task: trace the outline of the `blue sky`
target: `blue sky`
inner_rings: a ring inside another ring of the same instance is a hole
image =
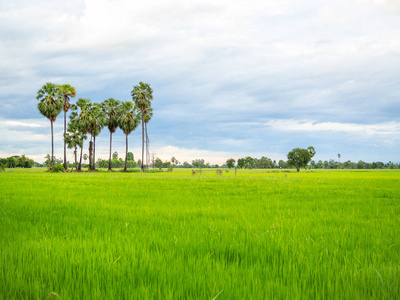
[[[139,1],[117,0],[23,1],[0,1],[0,102],[0,157],[23,153],[38,161],[43,161],[45,155],[51,151],[49,121],[41,116],[37,110],[36,93],[45,82],[72,84],[77,91],[77,98],[88,98],[97,103],[111,97],[121,100],[130,100],[130,90],[140,81],[149,83],[154,91],[154,116],[149,125],[150,151],[165,160],[174,156],[180,161],[202,158],[211,163],[223,163],[229,158],[267,156],[275,160],[284,159],[292,148],[314,146],[317,152],[315,160],[336,159],[339,152],[342,160],[399,161],[400,133],[400,2],[396,0],[260,1],[181,1],[173,0]],[[105,128],[96,142],[97,157],[108,157],[108,132]],[[55,124],[56,157],[62,157],[62,114]],[[140,155],[140,129],[131,134],[129,146],[137,159]],[[113,140],[113,149],[124,154],[125,138],[119,130]],[[72,152],[67,158],[72,161]]]

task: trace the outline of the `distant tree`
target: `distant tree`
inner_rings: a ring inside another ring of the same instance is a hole
[[[113,160],[118,159],[118,152],[116,151],[112,154],[112,158]]]
[[[186,161],[185,160],[182,166],[184,168],[191,168],[192,166]]]
[[[70,121],[72,125],[80,130],[85,139],[87,138],[87,134],[91,129],[92,123],[92,115],[90,111],[92,104],[90,99],[79,98],[76,104],[71,105],[72,114],[70,116]],[[80,152],[80,158],[78,168],[79,172],[81,170],[81,166],[83,153],[83,146]],[[89,144],[89,168],[91,165],[92,154],[91,151],[91,141]]]
[[[128,162],[129,161],[133,161],[134,160],[134,156],[132,152],[128,152],[127,155]]]
[[[363,169],[365,165],[364,161],[360,160],[359,162],[358,160],[357,167],[359,169]]]
[[[245,167],[246,163],[246,159],[244,158],[239,158],[237,161],[237,167],[241,169],[244,167]]]
[[[311,146],[306,149],[296,148],[295,148],[287,154],[288,161],[288,165],[293,166],[297,169],[298,173],[302,167],[306,167],[311,160],[314,155],[315,155],[315,151],[314,147]]]
[[[63,100],[64,121],[64,137],[66,134],[67,127],[66,114],[69,109],[71,105],[70,102],[70,98],[76,97],[76,93],[75,88],[68,84],[58,85],[58,92],[60,96]],[[66,151],[66,142],[64,138],[64,159],[63,166],[65,170],[67,170]]]
[[[146,110],[151,107],[151,100],[153,100],[153,91],[148,83],[139,82],[139,84],[133,87],[133,90],[131,91],[131,95],[134,102],[136,106],[140,111],[141,115],[142,127],[142,150],[141,169],[143,172],[144,168],[144,148],[145,134],[144,129],[145,131],[144,124],[145,120]]]
[[[122,103],[120,107],[120,111],[118,121],[118,125],[124,133],[126,136],[126,147],[125,164],[124,171],[127,172],[127,168],[128,148],[128,136],[132,131],[136,129],[139,123],[139,118],[138,120],[136,109],[134,105],[131,101],[126,101]]]
[[[340,165],[340,162],[341,154],[339,154],[341,153],[337,154],[339,162]]]
[[[104,112],[107,116],[105,120],[105,124],[104,125],[108,127],[110,134],[110,142],[109,159],[108,170],[110,171],[112,170],[111,165],[112,140],[112,135],[116,130],[118,126],[118,115],[117,113],[119,109],[121,102],[112,98],[103,101],[101,105],[101,107]]]
[[[37,93],[37,97],[36,97],[39,102],[37,106],[40,113],[44,116],[50,120],[51,126],[51,140],[52,150],[51,157],[50,170],[52,170],[54,162],[54,144],[53,123],[55,122],[56,118],[59,114],[63,108],[63,102],[58,92],[57,86],[51,83],[46,83]]]
[[[329,163],[326,159],[323,164],[325,169],[329,169]]]
[[[200,168],[200,169],[204,167],[204,159],[194,159],[196,160],[192,160],[192,166],[195,168]]]
[[[85,153],[83,156],[83,158],[85,162],[85,165],[88,158],[88,155]]]
[[[159,169],[161,169],[163,165],[163,163],[161,159],[160,158],[156,158],[155,161],[155,167]]]
[[[286,162],[282,160],[279,160],[278,165],[280,168],[286,168],[287,166]]]
[[[231,158],[226,161],[226,165],[227,165],[229,169],[233,168],[236,161],[234,160],[236,159]]]

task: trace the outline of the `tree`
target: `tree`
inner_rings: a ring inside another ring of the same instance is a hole
[[[69,101],[71,97],[72,98],[76,96],[76,93],[75,88],[68,84],[58,85],[58,92],[60,96],[63,100],[64,121],[64,135],[65,137],[67,128],[66,123],[66,114],[69,109],[71,105]],[[63,165],[65,170],[67,170],[66,151],[66,142],[64,139],[64,160]]]
[[[156,168],[157,168],[161,169],[163,164],[162,160],[160,158],[156,158],[155,160],[155,164],[154,162]]]
[[[134,160],[134,156],[132,152],[128,152],[127,156],[127,160],[129,161],[133,161]]]
[[[287,165],[285,161],[281,160],[279,160],[278,165],[281,169],[284,168],[286,168]]]
[[[74,149],[75,169],[77,171],[78,171],[77,158],[77,149],[78,145],[82,150],[83,146],[83,141],[86,136],[81,132],[79,128],[75,125],[77,127],[74,127],[74,124],[69,123],[68,126],[68,131],[69,132],[64,135],[64,141],[67,145],[69,149],[75,148]]]
[[[204,159],[195,159],[197,160],[192,160],[192,166],[195,168],[200,168],[200,169],[204,167]]]
[[[85,153],[83,156],[83,158],[85,162],[86,165],[86,160],[88,159],[88,155]],[[82,148],[82,147],[81,146],[81,148]]]
[[[153,100],[153,96],[152,94],[153,92],[149,84],[141,82],[139,82],[139,85],[134,86],[132,92],[131,90],[131,95],[134,102],[136,106],[140,111],[141,112],[142,130],[142,150],[141,169],[143,172],[144,168],[144,164],[143,166],[144,158],[144,142],[145,136],[144,129],[144,122],[146,111],[147,109],[151,107],[151,100]]]
[[[341,154],[339,154],[341,153],[337,154],[339,162],[340,165],[340,162]]]
[[[136,108],[132,102],[130,101],[126,101],[121,104],[119,112],[118,122],[118,126],[119,126],[126,136],[126,149],[125,162],[124,171],[127,172],[127,167],[128,147],[128,136],[132,131],[136,129],[139,123],[139,118],[138,120]]]
[[[112,141],[112,135],[116,130],[118,126],[118,107],[120,106],[121,102],[112,98],[110,98],[106,100],[101,104],[102,109],[105,113],[107,115],[107,119],[105,121],[105,125],[109,127],[108,128],[110,133],[110,144],[109,159],[108,170],[111,171],[111,163]]]
[[[306,167],[307,165],[315,154],[315,148],[311,146],[306,149],[296,148],[291,151],[287,154],[288,161],[288,165],[293,166],[297,169],[297,172],[299,172],[301,167]]]
[[[52,150],[51,159],[50,170],[52,170],[54,162],[54,144],[53,123],[55,122],[56,118],[59,114],[63,108],[63,102],[60,98],[58,91],[57,86],[52,83],[46,83],[37,93],[37,97],[36,97],[39,102],[37,106],[40,113],[44,116],[50,120],[51,126],[51,138]]]
[[[91,127],[91,118],[90,109],[92,105],[91,100],[87,99],[79,98],[76,104],[71,105],[72,114],[70,116],[70,121],[73,126],[81,131],[84,139],[88,138],[86,136],[89,131]],[[78,169],[80,172],[81,167],[83,151],[83,147],[81,148],[80,159]],[[91,165],[91,153],[89,153],[89,165]]]
[[[358,160],[357,167],[359,169],[363,169],[365,165],[364,161],[360,160],[359,162]]]
[[[237,162],[237,167],[241,169],[246,165],[246,159],[244,158],[239,158]]]
[[[227,165],[229,169],[233,168],[236,161],[234,160],[236,159],[231,158],[226,161],[226,165]]]

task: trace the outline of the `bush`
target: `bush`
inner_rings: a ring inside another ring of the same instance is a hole
[[[0,172],[5,172],[5,166],[2,164],[0,164]]]
[[[50,171],[54,173],[65,172],[65,170],[63,166],[59,164],[55,165],[54,164],[52,171]]]

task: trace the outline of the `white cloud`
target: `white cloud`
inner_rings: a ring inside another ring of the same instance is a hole
[[[359,124],[349,123],[327,122],[318,122],[310,120],[295,120],[291,119],[287,120],[283,119],[275,119],[264,123],[264,125],[269,126],[276,129],[284,131],[305,131],[303,132],[312,131],[331,131],[353,133],[372,135],[392,135],[394,136],[400,134],[400,122],[393,121],[384,123],[376,124]]]

